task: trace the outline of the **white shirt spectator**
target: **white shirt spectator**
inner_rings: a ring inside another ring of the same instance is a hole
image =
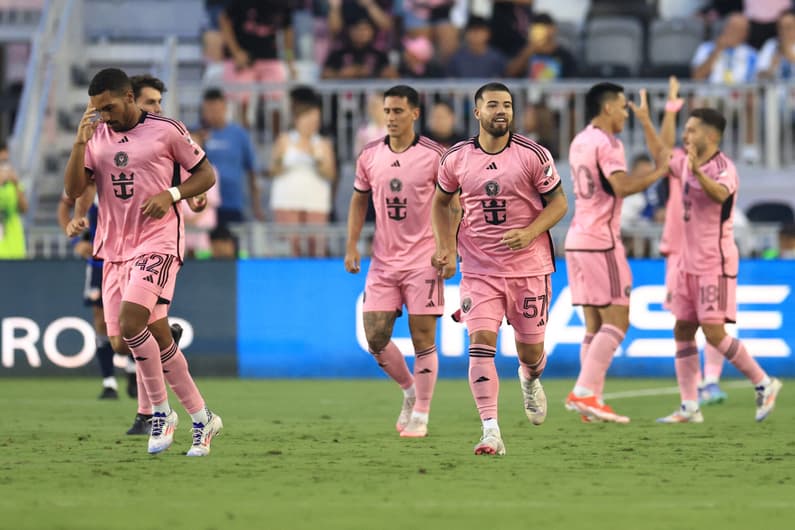
[[[755,79],[757,66],[757,55],[755,49],[746,44],[742,44],[733,48],[726,48],[715,63],[708,78],[710,84],[731,85],[750,82]],[[715,48],[715,42],[709,41],[701,44],[697,49],[691,62],[691,66],[696,68],[707,60]]]
[[[772,38],[767,40],[758,54],[757,71],[764,72],[772,67],[777,50],[779,46],[779,42],[777,38]],[[782,57],[775,72],[774,79],[791,79],[795,78],[795,64],[791,63],[787,59]],[[795,43],[792,44],[792,52],[795,53]]]

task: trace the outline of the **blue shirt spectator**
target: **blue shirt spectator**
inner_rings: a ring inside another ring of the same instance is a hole
[[[477,17],[471,17],[467,25],[464,37],[466,45],[458,50],[450,59],[447,68],[448,76],[458,78],[498,78],[504,76],[507,63],[505,57],[499,52],[489,46],[491,31],[488,20]]]
[[[257,220],[264,221],[265,217],[261,205],[256,175],[257,164],[253,145],[247,130],[235,123],[228,123],[226,119],[227,111],[225,98],[220,90],[212,89],[205,92],[202,109],[202,116],[206,130],[204,145],[208,160],[214,165],[217,170],[221,196],[221,204],[218,210],[218,224],[236,223],[244,221],[245,198],[244,181],[247,173],[252,212]]]

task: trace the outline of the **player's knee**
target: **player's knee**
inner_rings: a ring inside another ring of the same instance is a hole
[[[702,327],[706,340],[709,344],[716,347],[719,346],[722,341],[726,335],[726,331],[722,325],[706,325]]]
[[[676,340],[682,341],[686,341],[693,340],[695,336],[699,324],[695,323],[677,320],[674,327],[674,335]]]
[[[123,340],[121,336],[114,336],[109,338],[110,342],[114,352],[120,354],[128,354],[129,352],[128,348],[126,344]]]
[[[146,327],[146,323],[134,317],[125,316],[123,313],[119,320],[119,325],[122,337],[127,338],[132,338],[139,334]]]
[[[370,332],[366,334],[367,336],[368,347],[371,352],[377,353],[384,349],[390,341],[391,337],[387,333],[382,330],[375,330],[377,331]]]
[[[535,364],[542,358],[544,351],[544,343],[540,343],[538,344],[517,344],[517,352],[520,362],[527,364]]]

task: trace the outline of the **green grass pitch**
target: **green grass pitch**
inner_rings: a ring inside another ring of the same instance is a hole
[[[465,380],[444,380],[438,384],[427,440],[400,439],[393,428],[402,395],[388,381],[254,381],[206,378],[199,383],[210,405],[222,415],[226,428],[207,459],[191,459],[183,456],[189,445],[189,416],[181,409],[175,444],[166,454],[147,456],[145,438],[124,436],[134,414],[134,402],[124,397],[117,402],[98,402],[99,380],[0,379],[0,529],[150,529],[167,530],[184,529],[478,529],[759,529],[792,528],[795,492],[795,382],[786,383],[775,412],[763,423],[755,424],[752,388],[732,388],[727,403],[706,408],[704,425],[656,425],[653,420],[676,409],[677,395],[663,395],[612,400],[615,410],[632,417],[631,425],[585,424],[561,406],[571,380],[545,380],[551,409],[546,424],[534,428],[524,417],[517,380],[503,379],[500,401],[500,421],[507,450],[505,458],[472,455],[480,430],[474,404]],[[672,380],[608,380],[607,392],[670,387]]]

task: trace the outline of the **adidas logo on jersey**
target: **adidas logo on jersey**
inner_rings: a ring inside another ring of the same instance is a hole
[[[401,167],[399,162],[400,161],[396,160],[391,164],[391,167]]]
[[[149,275],[145,277],[142,279],[145,281],[151,282],[149,283],[154,283],[153,276],[151,275]]]
[[[435,305],[433,301],[431,299],[426,305],[426,306],[424,307],[429,308],[435,307]]]
[[[491,162],[487,167],[486,169],[489,170],[496,170],[498,169],[495,162]]]
[[[129,140],[125,135],[121,140],[116,143],[128,143],[129,141]]]
[[[545,325],[545,322],[543,318],[542,319],[541,318],[537,324],[537,327],[540,327]]]

